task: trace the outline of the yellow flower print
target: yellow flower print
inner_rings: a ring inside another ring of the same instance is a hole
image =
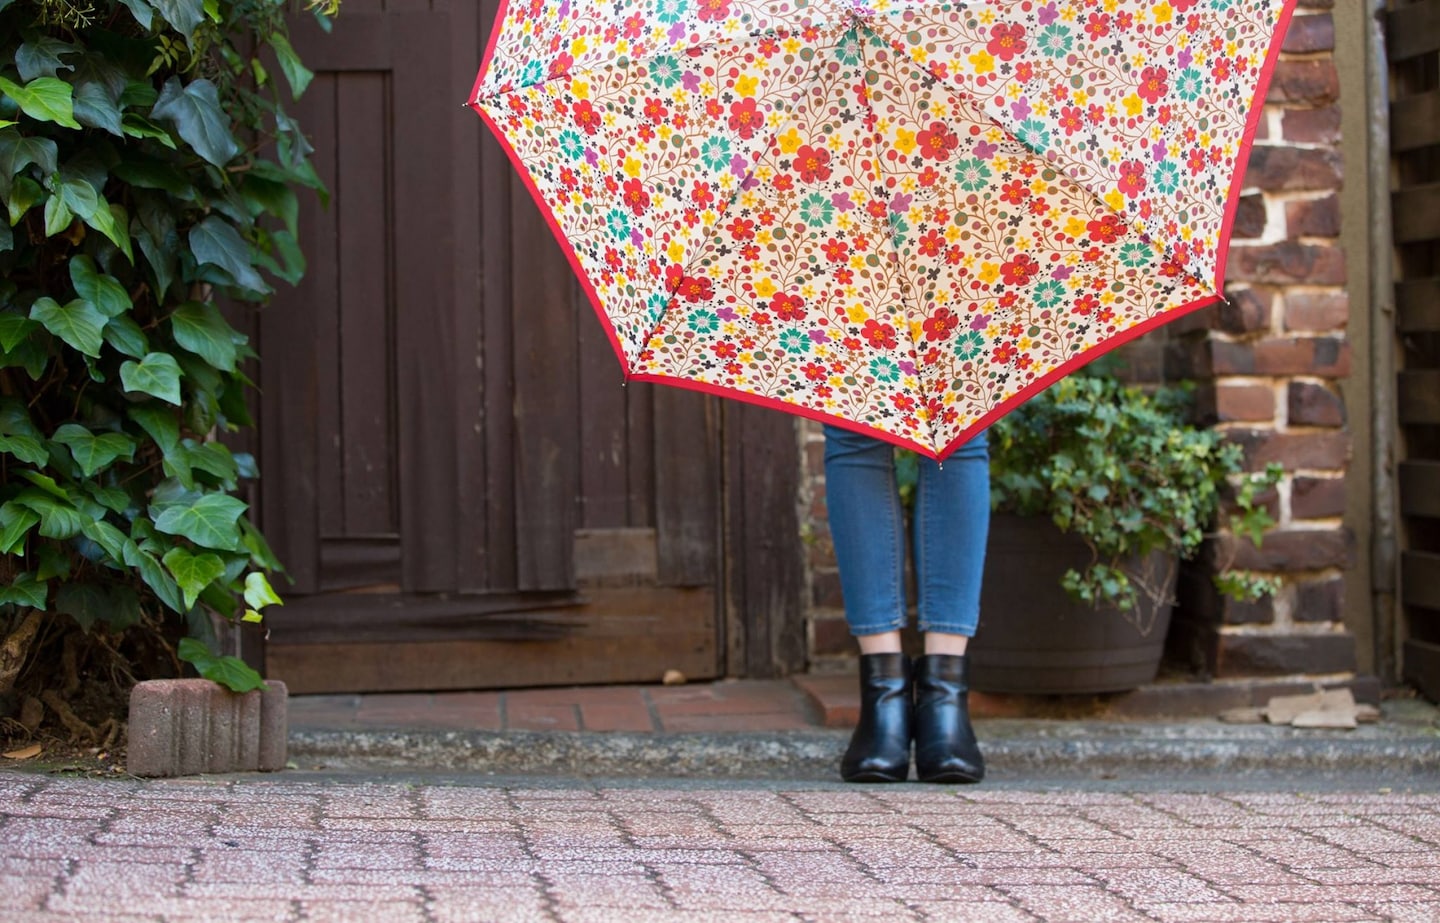
[[[756,283],[755,288],[756,293],[759,297],[768,299],[778,291],[778,287],[772,278],[767,276]]]
[[[969,56],[969,60],[976,74],[988,74],[994,72],[995,68],[995,61],[992,55],[988,52],[983,50]]]
[[[1169,3],[1163,0],[1153,8],[1153,14],[1155,18],[1155,22],[1162,25],[1172,21],[1174,13],[1173,9]]]
[[[667,256],[671,262],[677,263],[681,262],[685,254],[685,246],[678,240],[673,240],[670,244],[667,250]]]
[[[862,323],[869,318],[869,314],[863,303],[859,302],[854,302],[847,309],[847,317],[851,323]]]
[[[781,152],[787,154],[794,154],[803,143],[801,136],[797,129],[792,127],[789,131],[781,135],[777,139]]]
[[[988,284],[996,282],[999,278],[1000,268],[998,264],[987,261],[981,263],[981,267],[977,275],[980,280]]]
[[[588,99],[591,93],[589,82],[582,80],[573,80],[571,87],[571,93],[578,99]]]
[[[628,157],[625,161],[623,167],[625,173],[632,178],[637,178],[641,175],[642,166],[641,161],[633,157]]]
[[[1144,111],[1144,102],[1136,93],[1132,93],[1123,99],[1127,116],[1133,117],[1138,116]]]
[[[581,57],[589,48],[583,35],[572,40],[570,48],[570,53],[572,57],[577,58]]]
[[[1117,212],[1122,212],[1124,208],[1125,202],[1124,197],[1118,189],[1113,189],[1106,194],[1105,199],[1106,204]]]
[[[898,128],[894,145],[896,149],[906,156],[913,154],[917,147],[917,134],[902,128]]]
[[[747,97],[754,96],[758,85],[758,79],[753,75],[748,74],[740,76],[736,81],[735,86],[735,92],[742,97]]]

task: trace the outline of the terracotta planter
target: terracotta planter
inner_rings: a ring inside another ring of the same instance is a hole
[[[976,690],[995,693],[1089,694],[1129,690],[1153,681],[1157,673],[1170,620],[1176,569],[1175,560],[1159,553],[1144,561],[1146,577],[1163,588],[1161,606],[1142,601],[1139,611],[1124,613],[1112,607],[1097,609],[1072,601],[1059,584],[1066,568],[1087,566],[1091,556],[1078,537],[1060,532],[1048,519],[998,514],[992,519],[982,596],[980,625],[971,652],[971,684]]]

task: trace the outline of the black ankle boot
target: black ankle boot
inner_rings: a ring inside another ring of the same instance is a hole
[[[909,660],[903,653],[860,655],[861,704],[859,722],[842,761],[841,774],[846,782],[904,782],[909,775],[912,716],[912,696]]]
[[[984,763],[968,713],[968,660],[964,655],[924,655],[916,662],[914,679],[915,695],[914,732],[917,775],[921,782],[942,783],[977,783],[984,777]]]

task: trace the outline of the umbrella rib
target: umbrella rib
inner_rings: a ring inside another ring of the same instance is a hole
[[[904,272],[904,259],[896,236],[893,220],[888,217],[888,208],[885,223],[886,232],[884,236],[891,246],[895,255],[896,276],[902,295],[902,314],[897,325],[902,329],[904,338],[910,343],[910,352],[916,371],[916,379],[923,383],[919,358],[919,345],[915,340],[908,319],[908,311],[904,308],[911,303],[920,308],[920,292]],[[878,126],[871,130],[875,153],[875,168],[878,180],[883,181],[884,175],[880,153],[884,150],[884,140],[878,127],[879,113],[872,107],[869,91],[858,94],[861,101],[872,117],[869,124]],[[924,423],[932,445],[934,441],[933,424],[927,416]],[[865,43],[860,41],[860,53],[868,71],[871,62],[865,55]]]

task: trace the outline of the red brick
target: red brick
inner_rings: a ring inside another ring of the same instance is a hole
[[[1339,142],[1341,135],[1341,113],[1339,107],[1333,105],[1317,108],[1286,109],[1281,118],[1283,140],[1294,143],[1323,144],[1333,144]]]
[[[1279,462],[1286,470],[1309,469],[1332,470],[1344,468],[1350,457],[1350,436],[1345,431],[1331,431],[1296,433],[1267,430],[1228,430],[1225,435],[1244,449],[1247,470],[1259,471],[1272,462]]]
[[[1315,571],[1331,568],[1347,568],[1354,564],[1354,538],[1349,529],[1276,529],[1264,534],[1259,548],[1246,539],[1232,535],[1220,536],[1211,550],[1214,560],[1225,566],[1237,569],[1279,573]]]
[[[1232,239],[1254,239],[1264,235],[1267,213],[1264,196],[1259,193],[1244,196],[1239,200],[1232,229]]]
[[[811,603],[818,608],[835,609],[843,609],[843,595],[839,578],[838,571],[834,569],[834,561],[832,557],[828,568],[812,570]]]
[[[1346,327],[1350,311],[1350,303],[1347,293],[1340,291],[1326,292],[1290,292],[1286,294],[1283,321],[1285,329],[1294,331],[1323,332],[1342,330]]]
[[[1266,385],[1242,384],[1221,384],[1214,389],[1216,419],[1221,422],[1263,422],[1275,419],[1276,401],[1274,389]]]
[[[288,726],[286,710],[287,691],[284,683],[270,679],[266,689],[238,694],[206,679],[180,679],[144,681],[132,688],[129,706],[127,770],[134,775],[154,777],[244,771],[276,771],[285,767]]]
[[[1315,285],[1345,285],[1347,275],[1343,251],[1339,247],[1320,244],[1305,244],[1287,240],[1267,245],[1240,245],[1230,248],[1228,267],[1229,278],[1239,281],[1286,285],[1300,283]]]
[[[1345,578],[1341,577],[1334,577],[1298,583],[1293,618],[1302,622],[1342,622],[1344,617]]]
[[[1293,479],[1291,510],[1295,519],[1312,519],[1331,518],[1343,516],[1346,506],[1345,477],[1323,478],[1298,476]]]
[[[1210,344],[1212,368],[1215,375],[1312,375],[1330,377],[1344,377],[1350,371],[1350,348],[1348,342],[1339,337],[1294,337],[1290,338],[1271,338],[1249,342],[1214,341]]]
[[[1275,291],[1267,286],[1250,286],[1226,292],[1226,301],[1221,302],[1218,309],[1219,329],[1230,334],[1246,334],[1270,328]]]
[[[1318,14],[1297,16],[1293,17],[1281,48],[1286,53],[1309,53],[1335,50],[1335,36],[1333,16],[1328,12]]]
[[[1221,621],[1225,624],[1271,624],[1274,620],[1274,602],[1272,596],[1265,596],[1255,600],[1240,601],[1221,595],[1219,602]]]
[[[1307,673],[1316,674],[1352,672],[1356,669],[1355,639],[1348,632],[1318,634],[1221,634],[1217,663],[1217,675],[1223,678],[1242,676],[1295,674]]]
[[[1282,59],[1277,63],[1267,97],[1269,103],[1295,103],[1315,106],[1328,105],[1339,100],[1339,79],[1333,60],[1329,58],[1294,60]]]
[[[1291,382],[1287,389],[1287,414],[1290,425],[1338,427],[1346,423],[1343,401],[1340,395],[1324,385],[1310,382]]]
[[[1342,184],[1341,159],[1337,150],[1322,148],[1302,148],[1274,145],[1256,145],[1251,150],[1244,181],[1245,186],[1272,192],[1336,189]]]
[[[813,634],[813,653],[819,655],[852,653],[855,645],[844,617],[817,617],[812,620]]]
[[[1312,237],[1331,238],[1338,237],[1340,232],[1340,213],[1338,196],[1330,195],[1317,199],[1292,201],[1285,204],[1286,228],[1290,237]]]

